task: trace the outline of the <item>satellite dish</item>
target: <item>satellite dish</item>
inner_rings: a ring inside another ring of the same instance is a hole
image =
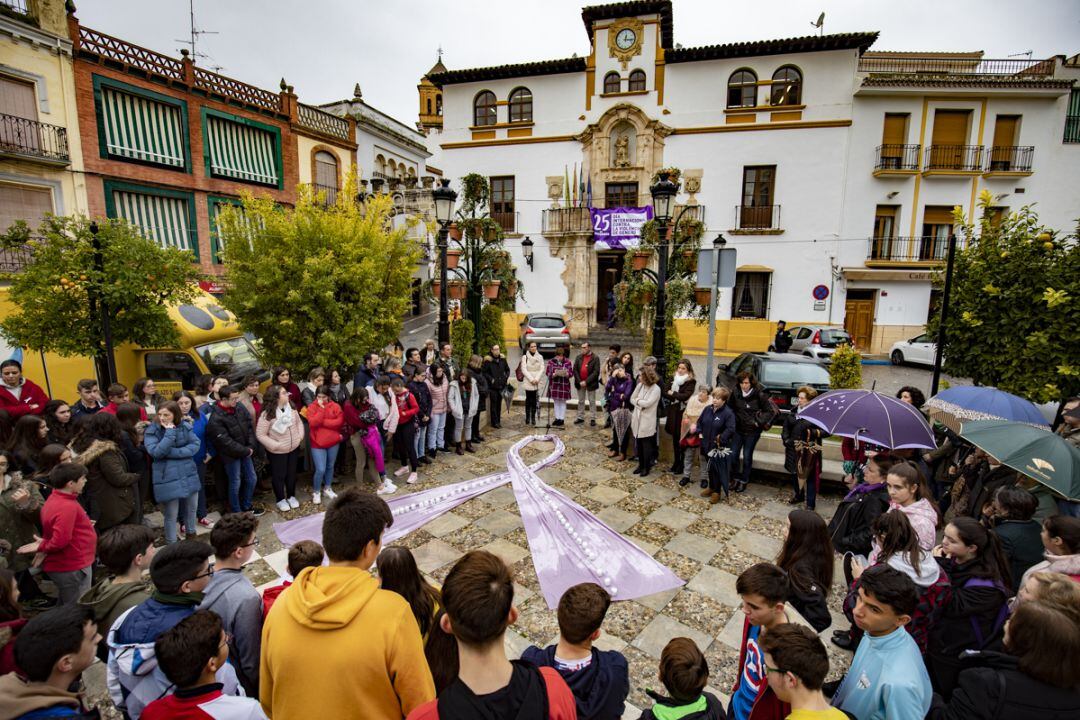
[[[816,21],[812,21],[810,24],[814,27],[818,28],[823,35],[823,26],[826,13],[822,12]]]

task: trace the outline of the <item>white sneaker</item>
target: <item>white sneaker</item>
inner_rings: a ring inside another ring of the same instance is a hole
[[[326,486],[323,491],[328,498],[332,499],[336,497],[337,495],[330,486]]]
[[[386,478],[383,483],[377,490],[377,494],[382,495],[391,494],[397,491],[397,486]]]
[[[394,477],[401,477],[410,471],[408,466],[403,466],[396,471],[395,470]]]
[[[313,504],[317,505],[321,504],[321,493],[317,491],[313,493],[312,500]]]
[[[291,508],[287,500],[283,499],[283,500],[277,502],[276,505],[277,509],[282,512],[288,512]]]
[[[287,499],[287,503],[291,509],[295,509],[299,508],[300,504],[296,497],[292,496]]]
[[[408,477],[406,482],[411,485],[418,483],[418,476],[416,472],[412,472]]]

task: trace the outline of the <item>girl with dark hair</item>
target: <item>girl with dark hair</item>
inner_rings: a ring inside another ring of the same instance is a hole
[[[7,448],[12,455],[15,464],[13,469],[22,472],[24,476],[30,477],[37,471],[40,459],[40,453],[47,443],[48,428],[44,419],[39,415],[24,415],[17,420]]]
[[[14,654],[14,648],[17,636],[27,621],[22,615],[18,601],[20,595],[14,572],[5,568],[0,568],[0,674],[6,674],[17,670]]]
[[[39,468],[33,479],[42,485],[44,491],[48,483],[48,475],[58,465],[73,462],[73,453],[67,446],[55,443],[50,443],[43,448],[40,454]],[[49,492],[44,492],[43,496],[47,498]]]
[[[344,417],[342,408],[330,398],[329,386],[323,385],[316,390],[314,402],[307,408],[310,431],[311,453],[314,465],[312,502],[317,505],[321,503],[321,495],[324,491],[328,498],[333,499],[336,495],[331,486],[334,476],[334,466],[344,424]]]
[[[105,530],[120,524],[136,522],[137,485],[140,478],[139,474],[130,470],[121,448],[124,432],[116,415],[100,412],[91,416],[81,424],[80,432],[72,444],[79,463],[86,466],[88,471],[86,486],[79,498],[99,534]]]
[[[1028,577],[1037,572],[1057,572],[1070,576],[1075,582],[1080,583],[1080,518],[1063,515],[1054,515],[1043,521],[1042,526],[1041,539],[1045,550],[1044,554],[1045,560],[1030,567],[1017,585],[1017,589],[1023,587]]]
[[[64,400],[51,400],[46,404],[43,416],[48,427],[47,439],[51,443],[66,445],[70,442],[74,435],[73,421],[71,407]]]
[[[202,374],[196,380],[194,384],[194,396],[196,404],[196,408],[201,408],[210,401],[211,385],[213,381],[213,376],[209,374]]]
[[[148,423],[143,415],[144,411],[141,405],[131,402],[124,402],[117,407],[116,416],[120,422],[123,432],[121,436],[121,449],[126,459],[129,470],[139,474],[138,493],[135,500],[136,522],[142,522],[142,500],[151,499],[150,464],[144,445],[144,433]]]
[[[289,396],[290,402],[294,410],[299,411],[304,406],[299,387],[292,381],[290,371],[286,368],[282,366],[277,366],[272,369],[271,374],[271,385],[281,385],[285,389]]]
[[[196,511],[197,524],[210,528],[211,522],[207,519],[206,494],[205,487],[206,471],[215,454],[214,449],[206,438],[206,428],[208,420],[208,413],[203,410],[210,410],[213,406],[198,407],[195,398],[189,393],[185,391],[177,391],[172,395],[172,400],[177,403],[183,417],[192,422],[192,430],[200,442],[200,447],[192,459],[195,464],[199,479],[199,488]],[[182,499],[179,513],[180,517],[186,517],[187,510]]]
[[[623,352],[620,356],[619,363],[623,365],[625,371],[628,377],[632,379],[636,377],[634,370],[634,362],[632,353],[628,352]]]
[[[281,385],[272,385],[267,388],[262,401],[262,411],[257,418],[255,434],[257,439],[266,451],[277,508],[282,513],[299,507],[299,502],[295,496],[298,463],[304,436],[304,429],[299,414],[291,406],[288,394]]]
[[[438,589],[427,582],[421,574],[410,550],[400,546],[391,546],[382,550],[376,561],[381,588],[397,593],[407,601],[417,622],[422,636],[426,640],[433,625],[434,617],[440,608],[441,597]]]
[[[0,557],[7,556],[7,566],[15,573],[24,602],[36,609],[45,609],[51,602],[38,586],[30,571],[33,555],[16,553],[17,548],[34,541],[39,531],[40,511],[45,502],[39,484],[28,478],[24,478],[13,463],[12,454],[0,450],[0,538],[11,546],[6,553],[0,551]]]
[[[1010,564],[1010,575],[1015,583],[1015,589],[1019,590],[1022,578],[1029,568],[1042,561],[1044,548],[1041,536],[1042,530],[1040,523],[1032,518],[1039,504],[1034,495],[1024,488],[1014,485],[1005,485],[997,489],[992,502],[993,514],[991,520],[994,534],[998,537],[1005,555]]]
[[[343,407],[344,416],[350,431],[349,439],[356,456],[355,474],[358,485],[366,481],[376,486],[378,494],[391,494],[398,488],[386,478],[380,430],[378,409],[372,404],[368,388],[362,386],[354,388],[352,395]]]
[[[414,443],[414,450],[419,463],[426,465],[432,463],[427,453],[427,438],[432,416],[432,398],[422,373],[415,372],[411,375],[406,374],[406,387],[416,400],[419,410],[416,416],[417,426]],[[418,356],[418,351],[412,349],[413,354]]]
[[[605,387],[605,406],[611,416],[612,430],[612,439],[608,446],[609,452],[608,457],[616,457],[621,461],[626,460],[628,450],[631,440],[630,425],[632,417],[632,411],[630,407],[630,401],[634,388],[634,382],[621,363],[616,363],[613,368]]]
[[[734,486],[735,493],[744,492],[750,481],[751,476],[754,451],[763,431],[769,428],[778,414],[776,407],[765,395],[764,390],[751,372],[742,372],[737,375],[737,384],[731,394],[730,404],[736,418],[736,434],[732,450],[732,476],[740,475]],[[742,462],[740,474],[734,472],[735,464],[741,456]]]
[[[14,422],[26,415],[41,415],[49,397],[39,386],[23,377],[22,366],[19,361],[11,359],[0,362],[0,409],[6,410]]]
[[[784,543],[775,563],[789,574],[791,593],[788,599],[817,632],[823,632],[832,622],[826,601],[832,585],[834,567],[832,547],[825,521],[817,513],[797,508],[788,514],[789,527]]]
[[[145,449],[153,459],[153,483],[156,502],[162,505],[165,539],[168,544],[178,541],[177,527],[182,500],[185,512],[182,525],[189,539],[195,537],[196,512],[199,490],[201,483],[194,457],[200,448],[200,441],[194,432],[193,422],[185,418],[177,402],[171,401],[159,406],[154,422],[145,430]]]
[[[936,541],[936,533],[939,517],[936,504],[931,499],[926,481],[922,473],[912,461],[902,461],[893,465],[888,471],[886,479],[887,490],[890,498],[889,509],[898,510],[906,514],[917,534],[920,546],[927,552],[932,550]],[[874,561],[873,553],[870,559]]]
[[[462,368],[450,385],[448,396],[448,404],[455,421],[454,428],[454,440],[456,444],[456,454],[463,455],[463,442],[465,452],[475,452],[471,442],[472,419],[477,413],[479,400],[476,382],[467,368]]]
[[[146,377],[142,377],[136,381],[131,392],[132,402],[143,408],[148,420],[152,420],[158,408],[167,401],[165,398],[156,392],[156,385],[153,379]]]
[[[960,667],[959,655],[966,650],[1000,649],[1003,627],[1008,610],[1011,582],[1009,567],[997,537],[971,517],[958,517],[946,526],[942,543],[932,551],[949,578],[952,589],[939,621],[931,628],[928,652],[928,666],[935,690],[947,698],[955,686]]]
[[[424,382],[430,396],[431,407],[429,423],[427,429],[426,449],[428,457],[435,458],[439,450],[447,451],[445,440],[445,432],[446,416],[449,411],[448,401],[449,381],[446,377],[445,367],[440,363],[434,363],[430,367]]]
[[[896,398],[902,401],[912,405],[917,409],[921,409],[925,403],[925,396],[921,390],[912,386],[904,386],[899,389],[896,394]]]

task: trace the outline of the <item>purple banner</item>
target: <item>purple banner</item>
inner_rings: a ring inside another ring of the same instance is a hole
[[[653,210],[651,206],[639,208],[614,208],[602,209],[590,208],[596,250],[623,250],[637,247],[640,243],[642,225],[653,218]]]

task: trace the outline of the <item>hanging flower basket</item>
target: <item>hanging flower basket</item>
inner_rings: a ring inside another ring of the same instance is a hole
[[[712,296],[711,290],[708,288],[696,288],[694,292],[695,294],[695,299],[698,305],[705,307],[709,306],[711,302]]]
[[[488,242],[492,242],[497,239],[499,228],[493,223],[485,223],[482,232],[484,241]]]
[[[455,222],[450,224],[448,231],[449,231],[449,237],[455,241],[460,241],[462,237],[462,232],[459,226]]]
[[[458,249],[448,249],[446,252],[446,261],[448,269],[454,269],[458,267],[462,251]]]
[[[467,295],[467,284],[463,281],[452,281],[448,283],[448,295],[449,299],[458,300],[464,300]]]
[[[440,298],[441,288],[441,282],[437,281],[433,281],[431,284],[431,292],[433,297],[437,300]]]
[[[495,300],[498,298],[501,281],[497,280],[494,280],[483,283],[483,290],[485,298],[489,300]]]
[[[641,293],[641,300],[643,304],[647,305],[651,305],[654,300],[654,290],[650,288],[645,290]]]
[[[636,251],[632,257],[632,267],[634,271],[639,271],[643,270],[647,267],[652,254],[651,252],[645,251]]]
[[[512,297],[515,297],[517,294],[517,280],[510,282],[507,287],[508,294]]]

